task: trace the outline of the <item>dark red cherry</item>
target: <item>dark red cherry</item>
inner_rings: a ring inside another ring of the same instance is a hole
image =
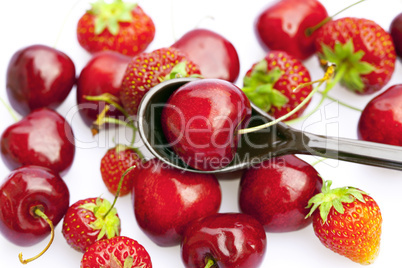
[[[74,135],[71,127],[67,121],[59,114],[55,111],[48,108],[41,108],[34,111],[19,121],[8,127],[3,133],[0,140],[1,144],[1,155],[4,162],[8,167],[11,170],[24,165],[36,165],[50,168],[56,172],[66,173],[73,163],[75,152],[75,144]]]
[[[9,100],[11,105],[16,111],[22,115],[26,115],[36,109],[43,107],[55,108],[63,102],[69,94],[75,82],[75,66],[72,60],[64,53],[54,48],[42,45],[33,45],[24,48],[16,52],[12,57],[8,66],[6,78],[6,87]]]
[[[390,27],[390,33],[393,40],[396,52],[399,57],[402,57],[402,13],[399,13],[392,21]]]

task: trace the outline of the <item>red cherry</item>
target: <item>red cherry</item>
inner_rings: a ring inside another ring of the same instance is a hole
[[[358,125],[358,133],[359,139],[386,144],[402,146],[402,118],[401,114],[402,100],[402,84],[398,84],[390,87],[381,94],[372,99],[366,106],[361,114]]]
[[[390,33],[394,43],[396,52],[398,56],[402,57],[402,13],[399,13],[392,21],[390,27]]]
[[[265,161],[260,164],[245,171],[242,176],[239,193],[239,203],[241,211],[254,217],[262,224],[267,232],[283,232],[294,231],[305,227],[313,221],[309,218],[305,219],[310,210],[306,208],[311,197],[320,192],[322,185],[322,179],[314,168],[307,163],[293,155],[282,156]]]
[[[185,163],[199,170],[209,170],[220,169],[227,165],[233,160],[237,147],[239,136],[236,131],[246,126],[251,115],[251,109],[250,102],[242,91],[238,87],[231,83],[220,79],[202,79],[190,82],[182,86],[173,93],[168,100],[162,112],[161,122],[164,134],[178,156],[180,156]]]
[[[187,227],[181,246],[181,251],[182,259],[186,267],[196,267],[243,268],[258,267],[262,262],[266,249],[266,235],[264,229],[260,223],[252,217],[248,215],[239,213],[224,213],[213,215],[194,221]]]
[[[75,82],[75,67],[73,62],[67,55],[62,52],[50,47],[42,45],[32,45],[17,51],[12,57],[8,66],[6,78],[6,86],[8,97],[12,107],[20,114],[25,115],[38,108],[45,107],[55,108],[63,102],[69,94]]]
[[[190,222],[196,219],[217,213],[221,203],[221,191],[219,183],[213,174],[206,174],[185,172],[171,167],[158,160],[154,159],[144,164],[135,181],[132,193],[134,210],[136,219],[140,227],[150,239],[160,246],[170,246],[180,244],[185,227]]]
[[[73,132],[67,121],[59,114],[55,111],[47,108],[41,108],[32,112],[21,120],[8,127],[3,133],[0,140],[1,144],[1,155],[3,160],[10,170],[25,165],[36,165],[50,168],[56,172],[60,172],[65,173],[71,167],[75,153],[75,144]]]
[[[235,82],[239,74],[240,68],[239,57],[235,48],[232,43],[218,33],[205,29],[194,29],[196,30],[189,31],[171,46],[177,48],[188,55],[191,60],[199,66],[203,77],[208,78],[216,78],[226,80],[230,82]]]
[[[79,112],[84,121],[87,125],[91,125],[97,118],[104,108],[105,102],[87,100],[86,96],[98,96],[107,93],[111,94],[114,99],[120,106],[122,105],[119,99],[120,93],[120,88],[125,71],[131,58],[122,54],[112,51],[103,51],[95,54],[82,70],[77,81],[77,102],[79,106]],[[113,117],[123,116],[120,112],[112,106],[106,116]]]
[[[324,6],[318,0],[282,0],[275,3],[264,10],[258,17],[255,25],[257,36],[263,46],[270,50],[282,50],[299,59],[304,60],[311,56],[315,53],[315,47],[314,42],[316,33],[314,31],[311,35],[305,34],[308,28],[315,26],[328,17],[328,14]]]
[[[39,209],[50,219],[55,227],[63,217],[69,206],[69,191],[65,183],[57,173],[47,168],[36,166],[25,166],[12,171],[0,187],[0,232],[11,242],[21,246],[31,246],[41,241],[48,236],[51,230],[47,222],[35,214],[35,210]]]

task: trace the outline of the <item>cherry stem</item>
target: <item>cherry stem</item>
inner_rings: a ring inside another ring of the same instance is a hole
[[[354,6],[362,2],[367,1],[365,0],[361,0],[357,2],[356,2],[349,6],[339,11],[333,15],[329,17],[326,18],[316,25],[311,27],[307,28],[305,32],[306,36],[310,36],[317,30],[325,24],[341,13]]]
[[[59,41],[65,25],[66,25],[67,21],[68,18],[72,16],[71,15],[73,11],[76,7],[82,0],[79,0],[74,3],[74,4],[70,9],[66,15],[64,19],[61,27],[60,30],[57,35],[55,43],[53,47],[54,48],[56,48]]]
[[[127,112],[122,106],[117,103],[118,99],[118,98],[113,95],[109,93],[105,93],[97,96],[85,96],[85,99],[91,101],[103,101],[111,105],[112,105],[122,113],[125,117],[129,118],[130,116]]]
[[[260,125],[255,127],[243,129],[238,130],[238,134],[244,134],[257,131],[263,129],[267,128],[280,122],[285,120],[294,114],[310,101],[312,97],[318,90],[323,83],[333,78],[335,71],[335,65],[331,64],[329,64],[325,73],[323,78],[318,80],[306,83],[299,84],[293,91],[299,90],[301,88],[311,85],[315,83],[319,83],[318,84],[301,103],[288,113],[276,119],[265,124]],[[315,108],[318,109],[318,106]]]
[[[210,268],[215,265],[215,261],[211,258],[209,258],[208,257],[207,262],[204,268]]]
[[[49,242],[45,248],[37,255],[31,258],[24,260],[23,257],[22,253],[19,253],[18,258],[19,256],[19,259],[22,264],[26,264],[35,260],[41,256],[48,250],[52,243],[54,239],[54,227],[52,221],[45,215],[41,209],[37,207],[34,212],[34,214],[43,219],[47,222],[50,227],[51,231],[51,237]]]
[[[0,97],[0,100],[11,116],[14,120],[16,122],[20,121],[19,120],[19,119],[16,115],[11,107],[5,102],[3,98]]]
[[[107,211],[103,217],[104,218],[106,218],[115,205],[120,194],[120,193],[122,186],[124,178],[131,170],[137,167],[138,166],[134,166],[136,165],[129,167],[122,175],[118,185],[118,187],[115,195],[114,200],[111,206],[108,211]]]
[[[329,158],[322,157],[322,158],[312,163],[311,162],[311,166],[314,166],[328,159]]]

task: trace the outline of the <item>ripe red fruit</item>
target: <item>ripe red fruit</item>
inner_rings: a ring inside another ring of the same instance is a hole
[[[395,49],[398,56],[402,57],[402,13],[400,13],[393,19],[391,23],[389,32],[390,32],[392,39],[394,43]]]
[[[321,193],[313,197],[309,202],[309,206],[313,206],[309,215],[313,215],[313,225],[314,231],[321,243],[331,250],[344,256],[355,262],[365,265],[373,263],[379,252],[382,224],[382,219],[381,212],[375,200],[366,193],[358,189],[351,187],[347,187],[330,189],[331,181],[325,182]]]
[[[126,55],[133,56],[143,52],[152,41],[155,34],[155,27],[152,20],[142,9],[138,4],[129,3],[122,0],[115,0],[111,3],[107,3],[102,0],[97,0],[92,6],[80,19],[77,26],[77,37],[80,45],[89,52],[93,53],[105,50],[111,50],[119,52]]]
[[[122,236],[118,236],[110,239],[105,239],[95,242],[82,257],[80,268],[122,268],[131,267],[152,268],[151,258],[145,248],[136,241],[130,238]]]
[[[171,95],[162,111],[161,121],[164,134],[169,144],[175,152],[187,165],[200,170],[210,170],[221,169],[227,165],[233,160],[238,144],[239,135],[237,131],[245,127],[251,115],[251,108],[250,103],[246,96],[238,87],[231,83],[220,79],[202,79],[190,82],[182,86]]]
[[[262,262],[266,249],[266,235],[264,229],[260,223],[252,217],[248,215],[239,213],[223,213],[209,216],[192,222],[187,228],[181,246],[181,254],[185,267],[211,267],[230,268],[235,267],[242,268],[259,267]]]
[[[388,83],[394,71],[396,58],[395,49],[390,35],[376,23],[370,20],[348,17],[328,22],[317,31],[316,46],[320,59],[324,61],[328,61],[337,65],[337,74],[341,79],[341,83],[350,90],[359,94],[370,94],[379,90]]]
[[[210,30],[204,29],[195,29],[188,32],[175,42],[172,46],[187,54],[189,58],[198,65],[204,78],[214,78],[226,80],[230,82],[235,82],[239,74],[240,66],[239,58],[235,48],[231,42],[221,35]]]
[[[60,222],[67,210],[69,205],[69,191],[66,184],[57,173],[47,168],[36,166],[25,166],[14,170],[10,173],[0,187],[0,233],[11,242],[21,246],[30,246],[38,243],[48,236],[51,231],[48,223],[36,214],[37,209],[43,212],[55,226]]]
[[[75,82],[75,66],[72,60],[64,53],[51,47],[43,45],[34,45],[23,48],[14,53],[8,65],[6,77],[6,86],[8,98],[12,107],[19,113],[24,116],[36,109],[44,107],[56,108],[64,101],[69,94]]]
[[[402,119],[400,114],[400,110],[402,105],[402,85],[398,84],[390,87],[385,91],[371,100],[366,106],[360,116],[358,127],[358,133],[359,139],[381,143],[402,146]]]
[[[8,167],[11,170],[24,165],[35,165],[47,167],[57,172],[66,173],[71,166],[74,159],[75,151],[75,144],[74,135],[71,127],[65,119],[55,111],[47,108],[41,108],[32,112],[21,120],[8,127],[3,133],[0,140],[1,144],[1,155],[4,162]]]
[[[192,221],[218,212],[221,202],[221,191],[219,183],[213,174],[191,173],[176,169],[166,165],[160,160],[153,159],[145,163],[134,182],[132,194],[133,206],[136,219],[139,226],[152,241],[161,246],[170,246],[180,244],[186,226]]]
[[[163,81],[171,79],[177,76],[186,77],[200,74],[198,66],[193,63],[185,54],[174,48],[162,48],[151,52],[152,53],[143,53],[133,58],[129,64],[124,75],[120,95],[121,100],[126,111],[131,115],[136,115],[138,107],[143,97],[148,90]]]
[[[259,40],[264,47],[270,50],[281,50],[286,52],[299,60],[304,60],[313,55],[316,51],[314,43],[316,32],[308,33],[307,30],[311,27],[315,26],[328,17],[328,14],[324,6],[318,0],[284,0],[276,2],[261,12],[257,19],[255,26],[256,33]]]
[[[70,246],[76,250],[82,252],[86,252],[88,248],[97,241],[102,239],[111,238],[120,235],[120,220],[115,207],[106,215],[111,207],[111,203],[101,198],[88,198],[76,202],[68,208],[64,218],[62,230],[63,235]]]
[[[320,192],[322,187],[322,180],[318,173],[312,166],[295,156],[289,155],[267,160],[255,167],[251,167],[243,173],[240,184],[239,197],[240,211],[254,217],[262,224],[267,232],[285,232],[298,230],[305,227],[311,223],[311,218],[305,218],[309,211],[306,207],[311,197]]]
[[[87,100],[86,97],[91,96],[98,96],[104,94],[111,94],[113,99],[117,104],[122,105],[120,99],[120,89],[124,73],[131,58],[114,51],[100,51],[102,52],[95,53],[88,63],[83,68],[77,81],[77,102],[79,106],[79,113],[86,124],[90,126],[94,122],[105,107],[105,101],[99,101]],[[111,106],[109,111],[105,115],[109,117],[121,117],[123,113]]]
[[[251,102],[274,117],[278,118],[288,113],[298,106],[309,94],[313,90],[311,85],[293,91],[299,84],[311,82],[310,74],[306,67],[298,60],[290,55],[282,51],[270,51],[261,61],[253,65],[247,72],[243,80],[243,90]],[[299,117],[307,107],[307,104],[287,119],[288,120]]]
[[[141,156],[138,153],[138,149],[131,148],[120,144],[108,150],[101,160],[100,168],[102,179],[110,193],[116,195],[121,178],[124,172],[129,168],[133,166],[137,166],[137,168],[131,170],[127,173],[123,179],[122,185],[120,191],[119,196],[123,196],[131,193],[134,181],[138,175],[138,169],[140,168],[142,160]]]

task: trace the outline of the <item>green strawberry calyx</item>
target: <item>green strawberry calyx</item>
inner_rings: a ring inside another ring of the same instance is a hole
[[[342,73],[341,82],[343,84],[350,90],[354,91],[363,92],[365,86],[361,76],[369,74],[375,70],[375,67],[371,64],[362,60],[363,56],[365,55],[364,51],[360,50],[356,52],[352,38],[349,41],[343,44],[338,41],[335,44],[333,49],[326,45],[322,43],[322,53],[319,54],[320,59],[336,64],[338,67],[338,69],[344,69]]]
[[[273,105],[274,106],[280,108],[290,101],[288,98],[278,90],[274,88],[275,83],[278,81],[283,74],[283,71],[278,68],[274,68],[273,70],[268,70],[268,62],[264,59],[256,64],[253,68],[250,75],[245,76],[243,82],[244,86],[242,89],[243,91],[250,100],[252,102],[257,106],[265,111],[269,111]]]
[[[120,27],[118,23],[130,22],[133,20],[132,11],[138,4],[125,2],[122,0],[116,0],[110,3],[107,3],[103,0],[99,0],[91,4],[91,8],[88,12],[91,14],[95,15],[95,26],[94,33],[98,35],[102,33],[106,29],[113,35],[117,35]]]
[[[87,203],[80,206],[82,208],[88,210],[92,212],[97,219],[91,223],[91,227],[95,230],[100,230],[97,238],[98,240],[102,238],[106,235],[108,239],[119,235],[120,220],[118,216],[117,217],[117,212],[116,208],[112,208],[112,204],[108,201],[104,199],[97,198],[96,203]]]
[[[328,180],[323,183],[322,192],[314,196],[310,199],[306,208],[311,208],[310,212],[307,214],[306,218],[312,215],[315,210],[319,207],[320,216],[324,223],[327,221],[327,218],[330,211],[333,207],[338,213],[342,214],[345,212],[344,203],[353,203],[356,199],[364,204],[365,202],[363,194],[368,194],[354,187],[343,187],[339,188],[331,189],[332,181]]]
[[[196,77],[201,78],[201,76],[197,74],[189,75],[189,74],[186,69],[187,67],[187,61],[182,61],[173,66],[173,67],[169,73],[163,77],[161,77],[159,78],[160,82],[167,81],[165,80],[170,80],[175,78],[186,77]]]

